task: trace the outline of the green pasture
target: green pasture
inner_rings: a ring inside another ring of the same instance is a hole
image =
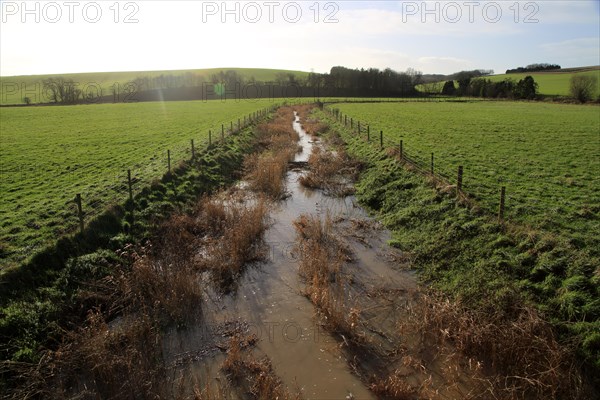
[[[383,130],[386,143],[398,146],[402,139],[405,152],[428,166],[434,153],[434,170],[445,175],[455,184],[459,164],[464,167],[464,189],[480,204],[491,212],[497,212],[501,186],[507,186],[506,214],[508,219],[531,225],[553,232],[560,232],[587,242],[600,243],[600,119],[598,107],[575,105],[540,103],[477,101],[473,102],[447,102],[429,103],[425,102],[350,104],[336,104],[331,106],[353,118],[355,124],[360,120],[364,128],[369,123],[373,137],[377,138],[379,131]]]
[[[0,109],[1,128],[0,133],[0,261],[1,267],[25,259],[50,240],[72,230],[78,223],[74,199],[77,193],[82,194],[85,219],[102,211],[113,199],[124,200],[127,195],[127,170],[131,169],[136,189],[167,172],[167,150],[171,152],[171,164],[174,169],[180,161],[191,157],[191,139],[195,140],[196,149],[207,144],[209,130],[213,131],[212,140],[221,140],[221,124],[225,124],[225,130],[253,112],[272,105],[268,100],[252,101],[165,102],[64,106],[10,107]]]

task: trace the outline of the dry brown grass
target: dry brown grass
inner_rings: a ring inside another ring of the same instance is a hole
[[[201,198],[190,213],[175,215],[160,226],[155,237],[155,243],[149,256],[139,257],[134,264],[133,273],[140,276],[138,287],[142,286],[144,293],[148,293],[147,298],[157,300],[174,315],[181,308],[180,314],[187,315],[193,302],[185,303],[186,299],[197,300],[201,294],[196,292],[193,286],[200,287],[197,277],[199,271],[209,271],[217,283],[222,287],[230,285],[241,272],[245,264],[262,258],[264,254],[262,236],[268,225],[268,211],[267,200],[261,196],[246,198],[241,191],[230,190]],[[164,287],[163,282],[169,286]],[[158,276],[152,277],[153,273]]]
[[[334,196],[346,196],[355,192],[352,183],[355,179],[358,173],[358,164],[352,161],[343,150],[333,151],[324,150],[317,146],[314,146],[308,161],[309,169],[308,173],[300,178],[299,182],[304,186],[315,189],[322,189],[328,194]]]
[[[260,360],[256,360],[249,354],[244,354],[244,349],[248,348],[256,342],[256,337],[251,335],[247,337],[237,334],[231,338],[228,349],[226,358],[221,367],[233,384],[236,385],[243,398],[248,398],[260,400],[270,400],[274,399],[289,400],[298,400],[302,398],[299,390],[294,394],[289,392],[275,373],[271,364],[268,358],[264,358]]]
[[[275,150],[280,150],[293,147],[290,143],[296,143],[299,138],[297,132],[295,132],[292,126],[294,119],[293,109],[290,107],[280,107],[274,115],[271,121],[258,125],[256,129],[257,144],[257,151],[268,149]]]
[[[231,282],[240,272],[245,263],[263,255],[260,239],[267,225],[267,208],[264,199],[255,198],[250,202],[234,195],[220,193],[212,197],[201,199],[190,214],[177,214],[159,226],[151,244],[136,248],[128,246],[119,253],[126,262],[115,266],[113,275],[99,282],[90,282],[87,289],[79,294],[80,299],[102,298],[102,311],[91,312],[82,328],[65,333],[64,341],[56,351],[48,351],[37,366],[26,365],[10,367],[21,370],[23,379],[28,383],[10,395],[15,399],[34,397],[62,399],[71,396],[123,399],[133,398],[148,399],[172,397],[172,383],[166,383],[160,350],[160,327],[174,323],[181,325],[196,317],[201,309],[204,288],[200,276],[202,271],[208,270],[220,285]]]
[[[245,179],[249,182],[251,189],[257,192],[263,193],[276,200],[284,198],[286,194],[285,180],[284,180],[288,167],[288,162],[294,157],[288,153],[290,152],[254,154],[247,157],[244,164],[246,172]]]
[[[82,328],[65,333],[64,341],[56,351],[46,351],[38,365],[33,368],[24,366],[23,370],[27,383],[11,393],[4,393],[2,397],[9,399],[63,399],[67,398],[142,399],[152,399],[164,397],[166,392],[161,366],[156,361],[161,357],[159,348],[160,333],[150,315],[139,315],[134,318],[126,317],[109,324],[100,312],[92,310]]]
[[[258,151],[246,157],[244,164],[245,178],[249,183],[252,190],[265,194],[274,199],[281,199],[286,195],[284,179],[288,168],[288,163],[293,160],[295,154],[298,150],[297,144],[299,137],[292,127],[293,115],[292,108],[284,107],[278,110],[272,121],[258,126],[256,131],[259,144]]]
[[[314,138],[321,136],[329,131],[329,125],[322,122],[316,118],[312,117],[312,112],[315,108],[315,105],[311,104],[295,106],[294,109],[300,117],[302,122],[302,126],[306,133],[310,135]]]
[[[525,307],[516,308],[512,315],[501,314],[490,309],[473,310],[457,301],[452,301],[438,294],[430,293],[418,293],[409,316],[401,320],[399,328],[402,337],[415,337],[418,341],[404,357],[414,362],[405,365],[410,373],[404,368],[397,369],[387,377],[380,377],[373,382],[372,389],[377,393],[395,398],[442,398],[438,395],[433,396],[435,385],[425,379],[431,372],[429,361],[415,361],[414,354],[432,354],[443,365],[437,372],[451,388],[463,398],[478,399],[587,399],[590,395],[583,387],[574,361],[568,349],[558,343],[550,325],[541,318],[535,310]],[[408,383],[407,376],[421,375],[420,383]],[[460,380],[469,384],[461,386]]]
[[[299,258],[299,273],[304,278],[306,285],[304,293],[316,307],[323,317],[323,321],[329,330],[347,334],[349,338],[358,340],[360,336],[357,329],[360,311],[357,307],[350,306],[347,293],[348,278],[343,272],[344,263],[350,260],[350,252],[344,245],[337,240],[332,228],[332,222],[329,216],[323,221],[317,217],[302,215],[294,223],[297,233],[296,248]]]
[[[223,288],[229,286],[240,273],[246,264],[263,258],[265,254],[262,237],[268,225],[268,209],[266,200],[261,197],[251,200],[241,198],[234,195],[230,196],[224,195],[204,199],[198,208],[196,218],[205,229],[205,234],[202,239],[202,243],[205,250],[202,255],[197,255],[196,263],[200,269],[210,271],[214,280]]]

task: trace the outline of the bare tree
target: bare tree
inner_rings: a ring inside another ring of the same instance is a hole
[[[420,71],[416,70],[413,68],[408,68],[406,72],[407,75],[411,77],[411,79],[413,86],[416,86],[422,83],[423,83],[423,73]]]
[[[597,77],[592,75],[572,75],[570,82],[570,92],[572,97],[583,103],[591,100],[596,90],[597,84]]]
[[[43,81],[43,87],[51,102],[63,104],[74,104],[82,97],[82,91],[77,86],[79,85],[72,80],[68,80],[62,77],[56,78],[48,78]]]

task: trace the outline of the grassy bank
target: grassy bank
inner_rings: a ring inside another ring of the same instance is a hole
[[[130,84],[138,78],[146,78],[150,79],[163,78],[163,84],[178,85],[181,81],[212,82],[212,76],[231,71],[237,73],[240,78],[249,81],[253,78],[261,82],[273,82],[277,80],[279,74],[291,74],[300,79],[304,79],[308,76],[308,72],[271,69],[251,68],[212,68],[208,69],[176,70],[103,72],[18,76],[4,76],[0,78],[0,105],[17,104],[24,104],[23,98],[27,96],[31,98],[32,103],[42,103],[51,101],[43,85],[44,80],[61,77],[76,83],[77,88],[90,91],[95,94],[97,89],[105,96],[112,95],[114,90],[119,94],[118,101],[124,101],[135,99],[135,93],[148,88],[142,88]]]
[[[56,238],[75,230],[78,225],[77,210],[73,201],[77,193],[81,194],[86,222],[103,211],[109,204],[121,202],[128,197],[127,182],[127,170],[131,170],[134,194],[168,171],[168,150],[172,167],[191,158],[191,142],[193,138],[196,151],[201,151],[208,143],[211,130],[213,143],[221,140],[223,123],[226,135],[231,128],[237,130],[238,118],[243,124],[250,114],[273,105],[265,100],[253,101],[200,101],[180,102],[8,108],[0,109],[2,121],[0,155],[0,190],[3,194],[0,205],[0,269],[21,263]]]
[[[364,162],[366,166],[356,187],[359,200],[377,215],[393,233],[392,244],[405,252],[419,271],[423,281],[449,295],[470,309],[497,313],[508,321],[519,317],[523,305],[534,305],[545,319],[551,321],[562,344],[576,355],[592,378],[600,369],[600,280],[599,261],[597,255],[577,241],[554,233],[517,224],[501,224],[490,214],[477,208],[468,208],[460,204],[453,195],[454,191],[444,186],[436,186],[425,177],[407,169],[388,151],[379,149],[379,144],[369,144],[322,112],[319,117],[328,121],[347,143],[348,154]]]
[[[250,127],[228,138],[224,143],[214,145],[197,154],[196,160],[179,163],[173,170],[142,189],[133,199],[113,207],[89,223],[83,233],[64,237],[35,256],[27,264],[3,273],[0,288],[0,355],[3,361],[0,365],[0,386],[3,390],[18,385],[41,381],[40,376],[22,375],[20,371],[36,372],[35,366],[46,351],[55,349],[64,342],[66,332],[86,324],[90,325],[90,335],[99,339],[106,322],[94,323],[93,315],[102,314],[113,318],[122,311],[123,302],[114,298],[113,287],[122,288],[125,281],[114,266],[130,264],[141,254],[139,248],[156,233],[157,226],[174,212],[183,212],[192,207],[199,196],[210,193],[237,178],[245,156],[254,146],[254,127]],[[162,287],[160,279],[174,278],[185,287],[189,286],[175,275],[156,276],[144,274],[144,271],[158,273],[165,268],[145,268],[143,264],[134,271],[134,279],[121,291],[125,294],[145,293],[153,287],[159,289],[160,308],[177,321],[183,317],[178,307],[169,307],[169,294],[174,288]],[[102,353],[100,347],[97,354],[108,354],[111,344],[106,342],[107,352]],[[139,329],[155,329],[145,323]],[[139,362],[151,362],[145,355]]]

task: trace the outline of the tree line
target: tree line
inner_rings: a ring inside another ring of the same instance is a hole
[[[289,72],[276,73],[274,81],[265,82],[257,80],[254,76],[245,76],[234,70],[223,70],[209,75],[187,72],[180,74],[163,74],[155,76],[139,76],[123,85],[115,84],[109,88],[110,93],[103,93],[99,85],[83,88],[75,81],[61,77],[48,78],[43,81],[44,92],[49,102],[59,104],[75,104],[88,101],[95,102],[102,98],[106,100],[118,97],[118,91],[138,94],[144,99],[151,98],[153,92],[165,90],[177,97],[178,93],[193,97],[194,88],[209,86],[217,91],[230,93],[241,90],[244,86],[255,85],[274,85],[280,88],[279,94],[292,87],[294,93],[300,96],[336,96],[381,97],[414,96],[419,95],[415,87],[423,82],[421,71],[410,68],[403,72],[398,72],[388,68],[382,70],[375,68],[352,69],[341,66],[335,66],[327,73],[309,73],[306,77]],[[24,102],[29,105],[30,99],[25,97]],[[279,98],[284,95],[274,95]]]
[[[519,73],[535,72],[561,69],[561,66],[557,64],[539,63],[531,64],[524,67],[519,67],[514,69],[510,69],[506,70],[506,74]]]
[[[457,80],[458,86],[455,87],[454,80],[446,81],[442,89],[442,94],[451,96],[455,95],[491,98],[524,99],[532,100],[536,98],[538,94],[538,85],[532,76],[528,76],[518,81],[508,78],[498,82],[492,82],[490,79],[465,77]]]
[[[389,68],[381,70],[376,68],[351,69],[341,66],[335,66],[327,73],[316,73],[312,72],[305,76],[283,71],[276,74],[273,82],[261,82],[253,76],[245,76],[234,70],[224,70],[208,75],[189,72],[178,74],[163,74],[156,76],[140,76],[120,87],[116,84],[110,87],[110,93],[102,93],[102,89],[97,85],[90,88],[83,88],[71,79],[60,77],[48,78],[43,81],[44,92],[49,102],[57,104],[75,104],[85,102],[113,102],[120,97],[128,97],[134,101],[151,101],[156,99],[187,100],[216,98],[224,93],[228,95],[235,94],[240,98],[251,97],[332,97],[399,97],[418,96],[430,93],[441,93],[448,96],[470,96],[492,98],[523,99],[535,99],[538,95],[538,85],[531,75],[517,81],[509,77],[496,83],[485,77],[494,71],[480,69],[468,71],[462,71],[446,76],[446,80],[434,81],[429,80],[434,76],[424,75],[419,71],[410,68],[400,73]],[[576,78],[571,84],[571,96],[582,102],[592,100],[597,83],[593,78]],[[267,94],[248,89],[242,97],[241,92],[251,85],[272,85]],[[561,67],[552,64],[532,64],[524,68],[540,70]],[[216,92],[207,97],[206,92],[211,90]],[[30,98],[23,98],[26,104],[30,103]],[[422,92],[415,89],[419,84]]]

